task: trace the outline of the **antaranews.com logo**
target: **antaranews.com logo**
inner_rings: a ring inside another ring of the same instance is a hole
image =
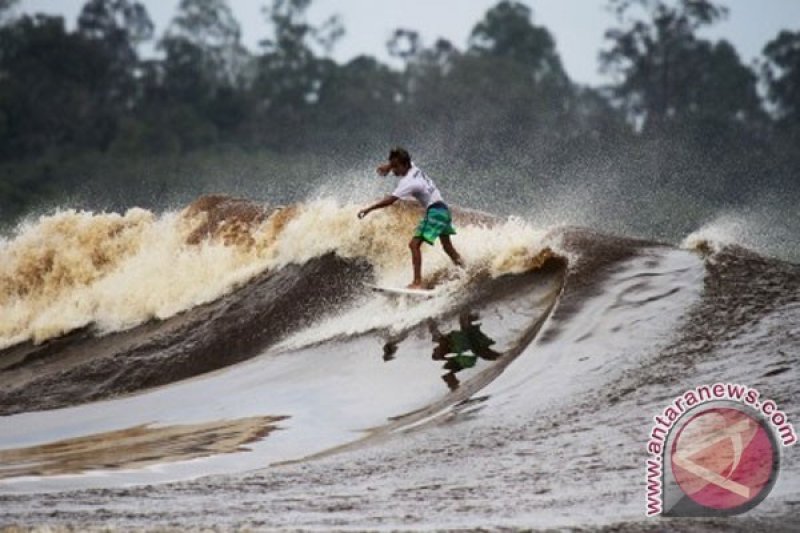
[[[717,383],[699,386],[678,396],[657,416],[647,443],[648,458],[646,462],[646,515],[697,517],[727,516],[744,513],[764,500],[776,482],[780,466],[781,447],[793,446],[797,441],[797,436],[785,413],[771,400],[761,400],[759,390],[742,385]]]

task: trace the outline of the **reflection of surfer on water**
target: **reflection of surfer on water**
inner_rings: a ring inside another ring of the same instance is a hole
[[[456,373],[466,368],[471,368],[476,364],[478,357],[492,361],[498,358],[500,354],[489,347],[496,343],[481,331],[478,315],[467,310],[461,313],[459,317],[459,323],[460,329],[443,334],[434,321],[430,321],[429,326],[433,339],[437,344],[433,351],[432,356],[433,360],[445,360],[443,368],[449,372],[441,377],[452,391],[459,387],[459,381],[456,377]]]
[[[428,327],[433,340],[436,344],[432,353],[432,359],[438,361],[444,361],[443,369],[449,371],[441,377],[452,391],[457,389],[460,383],[455,375],[462,370],[474,367],[478,358],[492,361],[498,358],[501,354],[489,348],[496,342],[482,332],[478,314],[465,310],[459,314],[459,328],[443,334],[434,320],[428,320]],[[388,340],[383,347],[383,361],[388,362],[394,359],[399,345],[406,337],[409,332],[404,332],[398,336]]]

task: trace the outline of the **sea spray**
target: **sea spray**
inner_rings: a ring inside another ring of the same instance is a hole
[[[342,258],[367,259],[381,284],[407,284],[410,270],[407,243],[422,212],[406,203],[372,214],[363,222],[356,218],[358,206],[326,198],[276,209],[219,196],[200,198],[182,211],[157,214],[134,208],[123,214],[60,211],[18,228],[15,235],[0,244],[0,309],[0,348],[28,340],[38,343],[90,325],[100,334],[124,330],[152,319],[165,319],[183,311],[214,300],[260,273],[307,261],[333,251]],[[545,232],[532,228],[520,219],[496,220],[484,215],[456,210],[455,221],[458,233],[453,240],[472,270],[495,276],[524,271],[541,265]],[[424,248],[424,273],[437,280],[452,265],[438,245]]]

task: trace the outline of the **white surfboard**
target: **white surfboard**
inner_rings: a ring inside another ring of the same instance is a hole
[[[438,294],[438,290],[434,289],[433,290],[419,289],[410,289],[406,288],[381,286],[372,284],[364,284],[369,288],[376,292],[379,292],[384,294],[400,296],[407,296],[429,298]]]

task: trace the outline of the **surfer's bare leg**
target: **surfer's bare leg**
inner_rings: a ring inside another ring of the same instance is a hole
[[[409,247],[411,251],[413,272],[413,282],[407,287],[410,289],[422,289],[421,271],[422,265],[421,245],[423,241],[417,237],[413,237],[409,243]]]
[[[452,243],[449,235],[443,235],[439,236],[444,250],[451,259],[453,263],[461,267],[465,266],[463,260],[459,254],[455,249]]]

